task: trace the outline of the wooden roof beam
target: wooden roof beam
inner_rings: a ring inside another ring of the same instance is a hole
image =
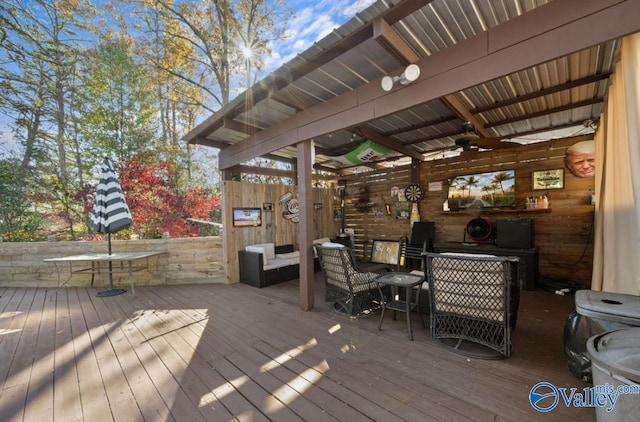
[[[207,137],[199,137],[201,136],[194,138],[191,142],[192,144],[206,146],[221,149],[221,150],[229,146],[230,145],[228,142],[220,140],[205,138]]]
[[[297,160],[293,158],[282,157],[274,154],[266,154],[261,157],[265,159],[276,161],[288,164],[295,166],[297,164]]]
[[[472,125],[474,129],[480,136],[485,137],[493,137],[494,134],[487,130],[483,125],[472,113],[468,111],[455,95],[445,95],[442,99],[445,104],[459,116],[462,120],[467,121]]]
[[[384,19],[376,19],[374,22],[374,37],[379,44],[399,61],[405,65],[418,62],[420,58],[411,48],[393,29]],[[471,114],[455,96],[448,95],[443,98],[443,102],[456,114],[463,120],[471,123],[480,136],[489,137],[494,135],[483,127],[482,123]]]
[[[261,128],[244,123],[235,121],[230,118],[225,117],[223,120],[223,128],[240,133],[244,134],[249,135],[256,133],[261,130]]]
[[[383,18],[378,18],[373,21],[373,37],[384,49],[398,60],[401,64],[406,65],[417,62],[420,58],[403,40]]]
[[[231,168],[230,171],[234,173],[254,174],[267,176],[280,177],[295,178],[296,171],[291,170],[287,170],[245,165],[238,165]]]
[[[604,102],[604,98],[600,97],[590,99],[581,101],[537,112],[498,121],[496,121],[486,125],[487,128],[499,126],[543,116],[570,110],[581,107],[598,104]]]
[[[605,80],[609,79],[611,72],[608,72],[594,75],[568,82],[564,84],[557,85],[502,101],[491,104],[486,106],[480,107],[470,110],[472,114],[477,114],[515,104],[527,101],[555,93]]]

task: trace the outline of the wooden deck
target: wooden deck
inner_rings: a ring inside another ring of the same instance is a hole
[[[322,284],[317,277],[315,310],[305,313],[298,308],[297,281],[261,289],[243,285],[197,285],[136,288],[135,296],[130,292],[116,297],[98,298],[95,289],[0,289],[0,421],[268,421],[429,421],[433,420],[520,421],[596,420],[594,409],[567,407],[561,402],[553,411],[541,415],[530,406],[528,396],[531,387],[541,381],[580,390],[588,385],[571,376],[562,352],[562,330],[566,316],[573,307],[573,296],[559,296],[543,291],[523,291],[512,358],[499,361],[471,360],[443,349],[419,323],[417,314],[413,315],[415,342],[408,341],[404,314],[394,321],[388,312],[381,331],[377,331],[377,318],[350,320],[334,314],[322,298]]]

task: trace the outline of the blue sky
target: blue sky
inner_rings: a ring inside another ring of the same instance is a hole
[[[287,0],[287,6],[294,10],[295,16],[288,24],[286,31],[286,40],[272,46],[273,55],[265,59],[266,68],[262,78],[310,47],[315,42],[321,39],[338,27],[343,24],[370,5],[376,0]],[[0,115],[0,156],[14,149],[16,145],[13,140],[7,121]]]
[[[311,46],[314,42],[319,40],[350,19],[358,12],[373,4],[376,0],[301,0],[290,0],[287,5],[292,8],[296,16],[289,24],[286,34],[286,40],[274,46],[274,54],[267,60],[270,70],[274,70]]]

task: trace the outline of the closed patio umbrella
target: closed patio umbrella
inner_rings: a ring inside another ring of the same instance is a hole
[[[115,172],[111,163],[107,157],[105,157],[101,167],[101,175],[97,189],[93,213],[91,220],[94,231],[101,233],[106,233],[108,238],[108,254],[112,255],[111,240],[111,234],[123,229],[127,228],[133,225],[133,221],[123,193]],[[126,289],[113,289],[112,261],[109,261],[109,290],[98,292],[97,296],[112,296],[124,293]]]

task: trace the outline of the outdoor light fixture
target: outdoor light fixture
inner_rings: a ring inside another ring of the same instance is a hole
[[[383,77],[381,82],[381,86],[383,90],[388,92],[392,89],[395,82],[399,82],[403,85],[407,85],[415,81],[419,77],[420,73],[420,68],[415,64],[410,64],[400,76],[387,76]]]

